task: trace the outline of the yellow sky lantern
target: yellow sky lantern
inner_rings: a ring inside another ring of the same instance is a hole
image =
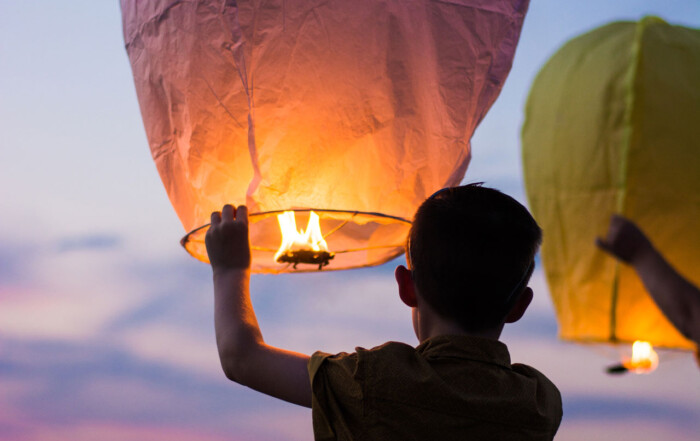
[[[425,198],[442,187],[459,184],[470,161],[470,137],[500,91],[510,69],[528,0],[379,1],[361,0],[302,1],[208,0],[189,2],[121,0],[124,35],[151,152],[171,202],[187,233],[181,243],[197,259],[207,261],[203,240],[210,214],[226,203],[249,205],[254,272],[276,272],[350,268],[379,264],[401,254],[414,211]],[[315,250],[312,244],[285,250],[279,244],[295,244],[295,238],[282,238],[279,218],[294,224],[291,229],[302,237],[318,239],[319,232],[307,233],[317,222],[325,249]]]
[[[558,317],[561,338],[586,342],[631,342],[643,340],[660,347],[690,349],[695,346],[674,328],[656,306],[631,267],[617,262],[594,245],[596,236],[604,237],[611,215],[618,213],[634,220],[649,236],[657,248],[679,272],[696,284],[700,284],[700,111],[700,31],[672,25],[651,16],[637,23],[623,22],[612,23],[575,38],[562,47],[544,66],[533,83],[527,104],[522,136],[525,182],[531,210],[545,232],[542,259]],[[637,363],[635,369],[643,370],[644,365]],[[637,345],[640,352],[645,346]]]

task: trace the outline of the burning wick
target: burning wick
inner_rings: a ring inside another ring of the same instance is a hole
[[[606,372],[615,374],[624,373],[630,371],[634,372],[638,374],[643,373],[649,373],[656,369],[659,361],[658,356],[650,343],[638,340],[633,343],[632,350],[632,357],[624,359],[622,363],[608,367]]]
[[[295,218],[295,213],[292,211],[287,211],[277,216],[282,234],[282,243],[274,258],[277,263],[292,263],[295,270],[299,263],[313,264],[317,264],[319,270],[328,265],[330,260],[334,258],[334,254],[328,251],[327,244],[323,237],[320,227],[319,216],[311,210],[306,230],[297,230]]]

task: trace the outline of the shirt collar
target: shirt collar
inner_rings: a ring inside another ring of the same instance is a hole
[[[510,369],[511,365],[510,356],[506,345],[500,341],[481,337],[462,335],[445,335],[431,338],[423,342],[416,348],[417,352],[421,354],[427,359],[456,358],[499,365],[500,366]]]

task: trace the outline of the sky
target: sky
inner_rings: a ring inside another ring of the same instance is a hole
[[[178,242],[184,231],[168,200],[150,155],[123,42],[119,5],[117,1],[73,0],[61,1],[0,1],[0,439],[5,440],[301,440],[312,439],[310,410],[269,398],[228,381],[220,370],[213,334],[213,297],[210,268],[188,256]],[[695,440],[700,432],[700,374],[691,353],[663,352],[660,367],[649,375],[608,376],[603,371],[627,348],[576,345],[558,340],[556,320],[542,272],[538,269],[531,283],[537,297],[524,319],[503,332],[513,360],[535,366],[556,383],[563,394],[564,416],[557,440]],[[409,310],[398,300],[392,274],[399,259],[378,267],[344,272],[252,277],[253,302],[267,343],[305,353],[351,351],[357,346],[372,347],[392,339],[415,344]],[[472,139],[473,157],[464,182],[483,181],[525,202],[519,148],[519,133],[527,91],[540,66],[569,38],[605,23],[657,15],[672,23],[700,28],[700,2],[693,0],[638,1],[626,0],[532,0],[511,73],[500,96]]]

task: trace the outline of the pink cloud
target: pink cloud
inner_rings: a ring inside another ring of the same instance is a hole
[[[27,420],[10,422],[9,425],[4,422],[5,430],[0,427],[0,437],[5,441],[53,441],[60,440],[83,441],[125,441],[195,441],[199,440],[216,441],[253,441],[254,438],[217,433],[201,428],[178,427],[177,425],[170,425],[166,427],[156,424],[127,424],[109,421],[90,421],[65,425]]]

